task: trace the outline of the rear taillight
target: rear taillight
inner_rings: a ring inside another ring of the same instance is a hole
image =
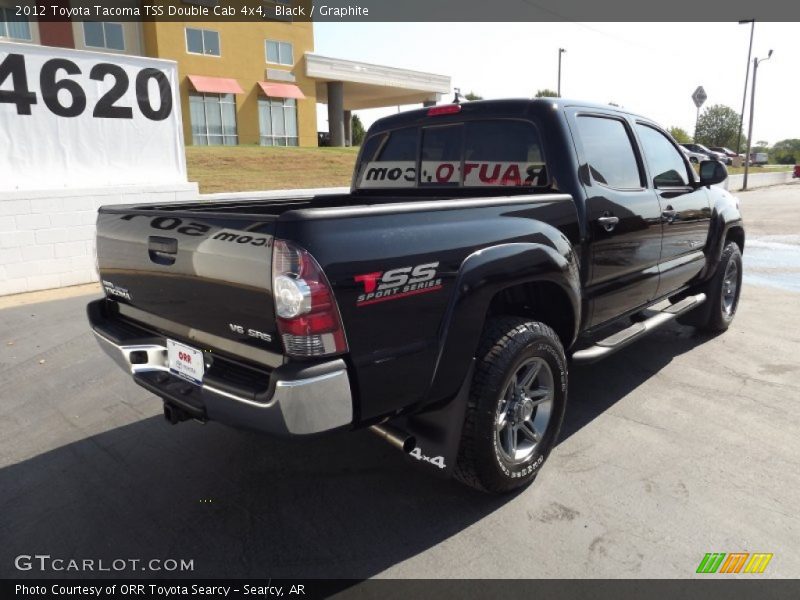
[[[347,344],[339,312],[330,284],[314,258],[305,250],[289,242],[276,240],[273,253],[273,292],[278,329],[281,334],[286,354],[297,357],[327,356],[347,352]]]

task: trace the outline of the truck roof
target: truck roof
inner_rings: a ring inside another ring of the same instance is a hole
[[[517,117],[544,116],[554,108],[579,107],[605,112],[623,114],[634,116],[642,116],[625,109],[615,106],[571,99],[547,97],[532,99],[525,98],[467,101],[460,103],[459,117],[478,117],[483,116],[490,117]],[[374,122],[370,130],[374,132],[387,130],[418,123],[429,118],[428,112],[431,107],[424,107],[381,118]],[[436,105],[440,107],[447,105]]]

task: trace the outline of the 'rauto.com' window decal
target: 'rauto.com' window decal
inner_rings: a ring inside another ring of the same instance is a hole
[[[462,185],[461,162],[457,161],[421,161],[421,185],[453,185],[460,184],[465,187],[501,186],[520,187],[532,187],[538,184],[536,180],[543,167],[543,163],[496,161],[465,161]],[[412,161],[380,162],[368,162],[363,169],[359,184],[359,188],[412,188],[416,186],[416,164]]]
[[[415,179],[416,163],[413,161],[387,161],[385,162],[370,162],[363,168],[361,178],[359,184],[359,188],[411,188],[415,187]]]

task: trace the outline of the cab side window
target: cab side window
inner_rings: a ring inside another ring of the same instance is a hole
[[[659,131],[649,126],[642,124],[637,124],[636,129],[642,145],[642,149],[653,178],[653,183],[656,188],[669,187],[683,187],[689,185],[689,178],[686,164],[679,150]]]
[[[581,115],[577,117],[578,131],[592,178],[598,183],[616,189],[642,189],[642,182],[638,162],[625,124],[620,119],[595,116]]]

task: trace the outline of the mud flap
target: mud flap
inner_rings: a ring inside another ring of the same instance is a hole
[[[414,436],[416,440],[416,446],[413,451],[406,455],[411,462],[423,467],[430,472],[446,478],[452,476],[458,454],[475,362],[473,358],[459,392],[447,404],[431,411],[393,419],[390,423]]]

